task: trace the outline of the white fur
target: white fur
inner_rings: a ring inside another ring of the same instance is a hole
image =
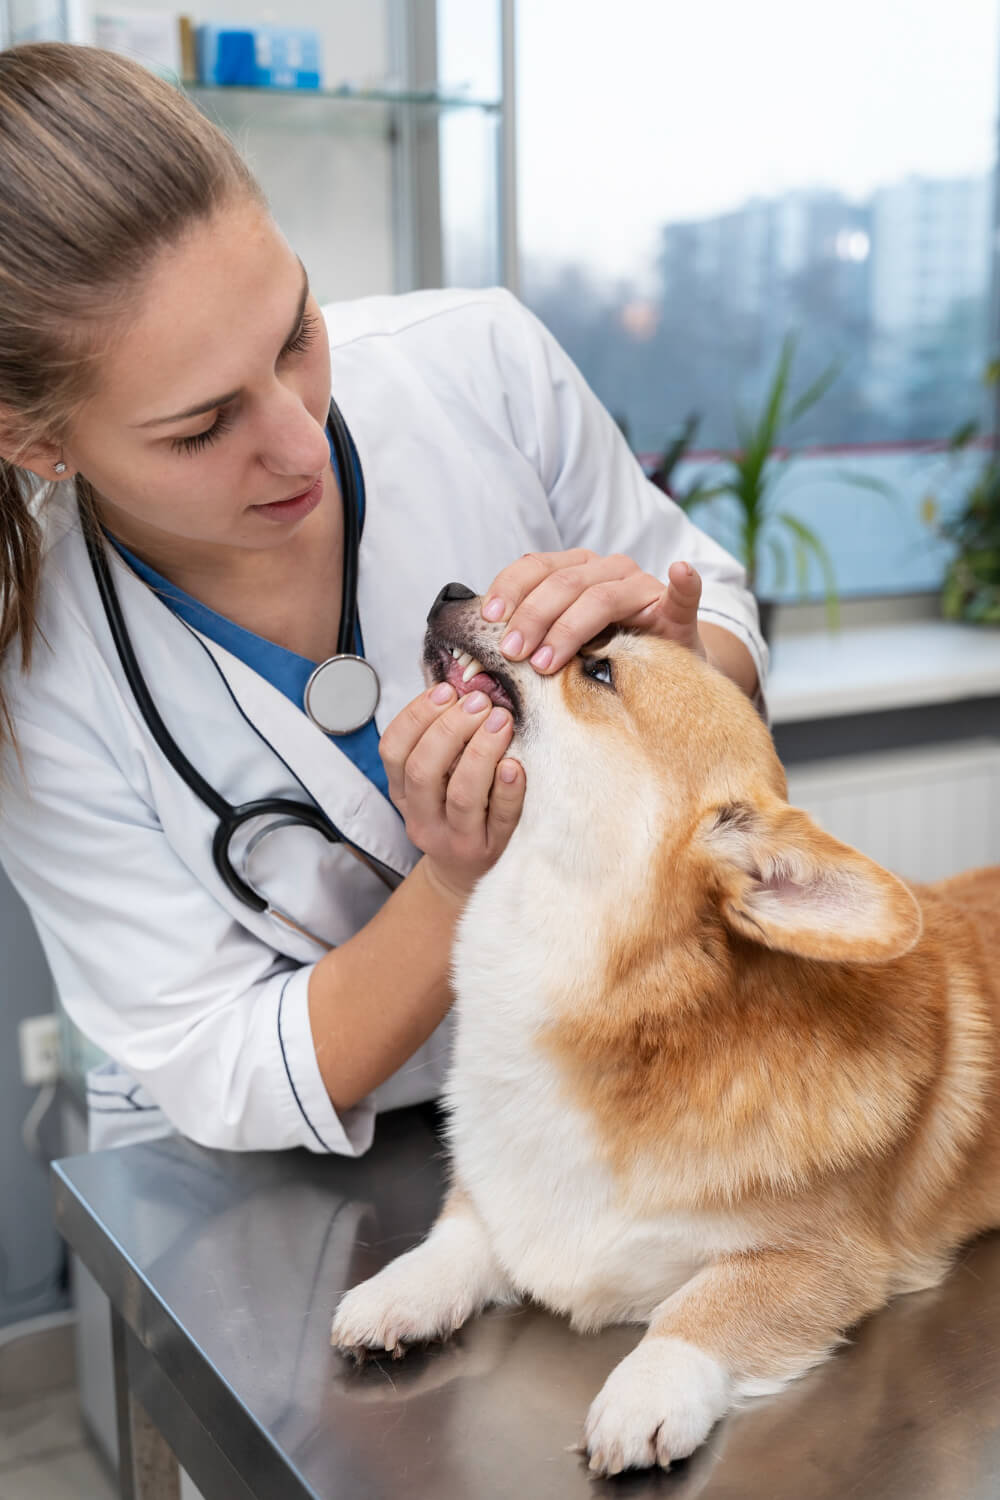
[[[405,1344],[446,1338],[489,1302],[511,1299],[511,1286],[497,1265],[482,1226],[474,1214],[461,1212],[441,1218],[423,1243],[387,1265],[380,1273],[347,1293],[340,1303],[332,1326],[331,1343],[345,1350],[382,1349],[401,1352]]]
[[[585,1425],[585,1442],[592,1472],[608,1476],[632,1467],[666,1466],[693,1453],[733,1402],[732,1382],[721,1362],[685,1340],[648,1336],[613,1370],[591,1407]]]
[[[458,1001],[454,1062],[445,1094],[451,1110],[450,1142],[457,1176],[486,1226],[491,1246],[517,1288],[591,1329],[613,1321],[645,1321],[662,1299],[718,1254],[751,1247],[755,1241],[748,1227],[732,1216],[705,1213],[641,1218],[627,1200],[627,1184],[607,1166],[590,1121],[568,1095],[538,1036],[555,1007],[599,970],[607,902],[595,899],[590,883],[559,878],[546,857],[522,846],[481,881],[461,923],[454,968]]]

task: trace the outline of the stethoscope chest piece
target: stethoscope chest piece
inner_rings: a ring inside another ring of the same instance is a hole
[[[371,720],[379,701],[380,687],[377,673],[370,663],[360,656],[347,653],[336,655],[319,664],[308,679],[304,690],[303,705],[309,718],[325,733],[337,736],[349,734],[361,728]]]

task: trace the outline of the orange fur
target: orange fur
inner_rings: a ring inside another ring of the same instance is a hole
[[[568,1097],[590,1117],[629,1206],[639,1215],[724,1208],[754,1227],[759,1249],[715,1261],[668,1299],[646,1336],[680,1337],[711,1351],[746,1379],[781,1380],[819,1358],[851,1324],[899,1291],[936,1282],[960,1242],[1000,1223],[1000,868],[974,872],[932,887],[912,888],[829,836],[784,801],[784,778],[768,734],[733,686],[688,655],[648,640],[630,641],[615,663],[616,695],[600,698],[569,672],[563,682],[566,705],[595,733],[616,736],[616,751],[651,762],[671,815],[641,901],[622,909],[590,993],[566,995],[539,1041],[559,1069]]]
[[[459,646],[508,679],[520,702],[517,744],[528,776],[524,815],[504,857],[475,890],[455,942],[456,1048],[448,1095],[455,1190],[425,1243],[344,1298],[333,1327],[340,1348],[390,1348],[450,1330],[486,1303],[532,1295],[585,1330],[625,1317],[649,1324],[641,1343],[610,1374],[587,1416],[584,1441],[595,1473],[658,1463],[692,1452],[735,1400],[775,1388],[823,1358],[856,1322],[899,1292],[934,1285],[963,1241],[1000,1222],[1000,867],[927,887],[912,886],[826,833],[786,800],[786,781],[769,733],[739,689],[687,650],[650,637],[613,631],[549,681],[498,656],[499,627],[485,624],[476,599],[450,601],[431,621],[429,662]]]

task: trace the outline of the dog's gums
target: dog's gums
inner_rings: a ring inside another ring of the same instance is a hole
[[[490,661],[490,670],[462,644],[450,644],[444,641],[429,638],[425,651],[425,666],[433,681],[449,683],[462,698],[476,691],[484,693],[494,705],[508,709],[517,721],[519,714],[519,703],[516,690],[506,673]]]

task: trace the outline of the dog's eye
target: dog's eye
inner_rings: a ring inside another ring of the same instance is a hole
[[[613,688],[614,686],[611,662],[608,658],[588,657],[583,658],[582,667],[584,674],[593,680]]]

